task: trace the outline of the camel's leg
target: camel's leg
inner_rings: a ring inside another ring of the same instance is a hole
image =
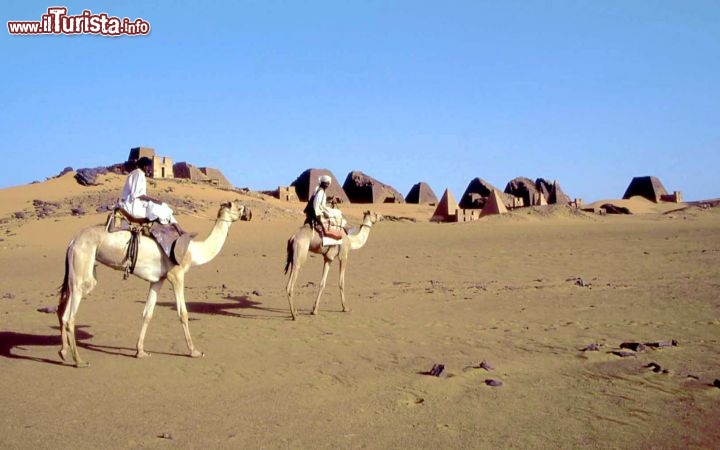
[[[97,282],[94,277],[93,271],[94,267],[94,257],[92,261],[85,261],[75,255],[75,249],[73,249],[70,261],[69,271],[71,270],[68,279],[70,290],[68,301],[62,319],[63,325],[61,333],[62,345],[60,352],[60,356],[65,360],[68,345],[76,367],[88,367],[89,364],[81,359],[78,350],[75,332],[75,321],[76,315],[83,297],[89,294],[94,288]]]
[[[312,313],[314,315],[318,314],[320,298],[326,285],[326,282],[331,262],[327,258],[324,262],[322,278],[320,284],[320,286]]]
[[[202,352],[196,349],[193,344],[189,328],[188,315],[187,309],[184,296],[184,279],[185,271],[181,266],[177,266],[169,272],[167,277],[171,284],[175,295],[177,312],[181,322],[184,333],[187,346],[191,357],[201,357],[205,355]]]
[[[152,318],[155,305],[157,300],[158,294],[165,280],[161,280],[150,284],[149,292],[143,314],[143,322],[137,344],[137,350],[136,357],[141,358],[151,356],[144,351],[144,340],[148,326]]]
[[[308,248],[297,244],[294,244],[292,258],[292,263],[291,270],[286,289],[292,320],[297,320],[297,312],[294,306],[293,298],[294,294],[294,288],[302,265],[306,260],[308,252]],[[295,243],[299,242],[295,240]]]
[[[290,274],[286,288],[287,296],[289,304],[292,320],[297,320],[297,313],[294,306],[293,300],[294,286],[298,276],[300,267],[294,263],[292,265]]]
[[[65,333],[63,344],[63,348],[61,348],[60,353],[61,357],[65,358],[67,351],[65,347],[66,341],[69,346],[69,348],[76,366],[81,368],[90,366],[89,364],[81,359],[79,353],[76,340],[75,329],[75,318],[81,301],[83,296],[83,289],[74,286],[70,295],[69,303],[63,316],[64,329]]]
[[[68,333],[66,327],[65,313],[63,312],[59,319],[60,324],[61,338],[61,349],[57,352],[63,361],[67,361],[67,356],[69,348],[70,342],[69,344]],[[69,309],[69,305],[66,303],[64,312]]]
[[[342,308],[343,312],[349,312],[350,310],[346,305],[345,294],[344,289],[346,265],[348,260],[344,258],[339,260],[339,269],[340,273],[339,278],[339,284],[341,300]]]

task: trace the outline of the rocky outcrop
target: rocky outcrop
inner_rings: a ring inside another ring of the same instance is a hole
[[[94,168],[88,168],[78,169],[75,175],[75,178],[78,183],[84,186],[90,186],[97,185],[97,176],[100,175],[106,174],[108,171],[107,167],[98,167]]]

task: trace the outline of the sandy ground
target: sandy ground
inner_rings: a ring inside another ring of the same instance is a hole
[[[345,286],[351,313],[341,313],[336,267],[331,272],[318,317],[310,314],[322,266],[320,257],[311,257],[300,274],[296,300],[301,320],[290,321],[283,270],[287,239],[302,221],[302,205],[164,180],[150,187],[151,192],[183,206],[178,218],[186,229],[208,234],[220,201],[238,198],[253,208],[254,221],[234,223],[222,253],[214,260],[187,273],[186,294],[194,342],[207,356],[197,359],[188,357],[170,286],[163,288],[145,344],[152,358],[133,358],[148,283],[101,266],[97,269],[98,286],[82,303],[78,317],[80,351],[91,367],[78,370],[58,357],[60,341],[56,315],[37,311],[56,304],[67,243],[81,228],[103,222],[106,213],[94,211],[119,193],[122,177],[108,176],[99,187],[80,187],[69,175],[37,184],[0,190],[0,399],[4,412],[0,425],[0,448],[335,448],[717,448],[720,444],[720,389],[711,385],[720,375],[720,208],[670,211],[685,205],[655,205],[640,199],[624,201],[636,214],[629,216],[574,214],[565,208],[538,208],[461,224],[429,224],[432,206],[374,204],[372,208],[390,218],[406,217],[418,220],[385,220],[374,226],[366,246],[351,253]],[[622,342],[662,342],[676,339],[678,346],[634,352],[620,347]],[[33,200],[56,203],[46,217],[38,220]],[[363,205],[349,205],[344,211],[358,225]],[[426,374],[437,363],[446,366],[440,377]],[[72,207],[82,207],[87,214],[71,216]],[[598,344],[599,351],[580,351],[590,344]],[[485,380],[501,381],[503,386],[489,386]],[[478,368],[483,360],[495,369]]]

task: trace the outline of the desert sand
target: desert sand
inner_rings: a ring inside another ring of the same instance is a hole
[[[134,276],[124,281],[121,272],[98,266],[98,287],[81,303],[78,318],[80,351],[91,367],[79,370],[59,358],[60,337],[56,314],[38,311],[56,305],[67,243],[81,228],[103,223],[108,213],[95,210],[117,197],[124,177],[109,174],[95,187],[80,187],[70,174],[42,182],[0,190],[0,401],[4,411],[0,426],[0,448],[292,448],[488,448],[717,448],[720,444],[720,389],[712,385],[720,376],[720,209],[651,203],[640,198],[611,202],[632,209],[631,216],[602,216],[556,207],[529,208],[468,223],[438,224],[427,221],[435,208],[423,205],[348,205],[343,208],[351,223],[359,224],[364,209],[372,209],[387,217],[373,228],[366,246],[351,253],[346,276],[346,293],[351,312],[341,313],[337,267],[332,268],[318,316],[310,315],[321,271],[321,258],[313,255],[303,267],[296,289],[299,321],[290,321],[283,271],[287,239],[303,221],[302,203],[286,203],[257,193],[241,193],[164,179],[149,186],[150,193],[175,205],[183,228],[206,235],[221,202],[236,199],[253,208],[253,221],[234,223],[222,253],[208,264],[191,269],[186,278],[186,295],[194,344],[206,354],[202,359],[188,357],[170,285],[164,287],[144,344],[153,357],[138,360],[134,356],[148,284]],[[679,345],[634,351],[620,347],[623,342],[653,343],[674,341]],[[427,374],[438,363],[446,367],[438,377]],[[82,208],[86,214],[72,216],[71,208]]]

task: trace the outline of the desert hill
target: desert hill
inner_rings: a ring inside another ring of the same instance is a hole
[[[102,175],[97,186],[80,186],[71,173],[39,183],[0,190],[0,401],[7,411],[0,425],[0,448],[334,448],[714,448],[720,440],[719,337],[720,209],[708,204],[656,204],[643,199],[605,200],[586,205],[593,208],[609,203],[632,210],[630,215],[602,215],[558,205],[524,208],[470,222],[439,224],[428,221],[436,206],[412,204],[341,205],[352,224],[358,225],[364,209],[372,208],[387,217],[373,226],[365,246],[351,252],[346,277],[346,297],[352,312],[340,312],[337,262],[332,265],[318,315],[310,315],[322,269],[321,257],[310,256],[295,287],[299,321],[290,321],[283,271],[287,239],[303,221],[303,202],[288,203],[263,194],[175,180],[154,180],[148,192],[172,204],[183,227],[204,237],[210,230],[220,202],[237,199],[253,210],[253,221],[233,223],[221,253],[212,261],[189,270],[184,288],[193,340],[205,357],[189,359],[170,286],[162,288],[144,345],[152,358],[134,358],[149,283],[98,265],[97,286],[80,304],[77,325],[80,352],[92,365],[78,370],[58,357],[60,342],[57,316],[48,312],[57,302],[67,244],[82,227],[102,224],[124,181],[123,175]]]

